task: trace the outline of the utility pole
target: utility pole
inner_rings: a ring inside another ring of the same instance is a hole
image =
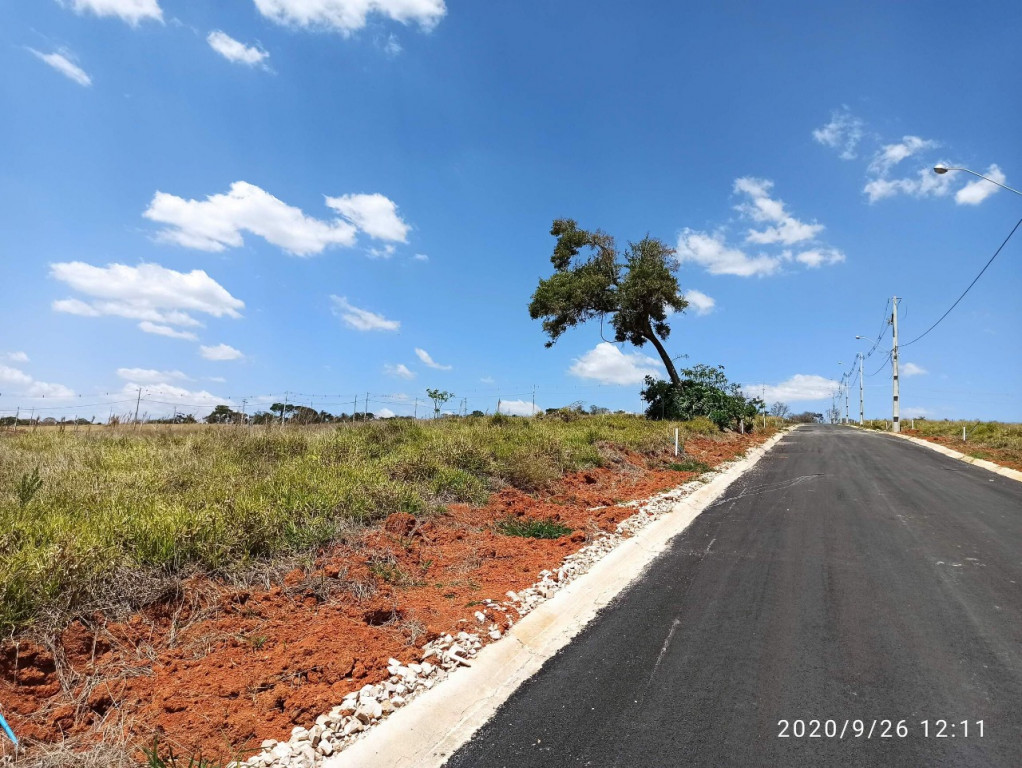
[[[353,408],[352,419],[352,423],[354,423],[356,419],[357,409],[357,394],[354,399]]]
[[[418,398],[415,398],[414,408],[413,419],[417,419],[417,408]]]
[[[241,417],[241,424],[245,426],[246,420],[246,414],[247,398],[243,398],[242,402]]]
[[[535,407],[535,401],[536,385],[534,385],[532,395],[532,408],[531,415],[535,415],[536,408]]]
[[[20,406],[17,406],[16,414],[13,427],[13,431],[15,432],[17,431],[18,423],[20,416]]]
[[[368,418],[369,392],[366,393],[365,408],[364,417],[363,422],[367,422]]]
[[[289,392],[285,391],[285,397],[284,402],[282,408],[280,420],[280,424],[283,428],[284,423],[284,419],[288,402]]]
[[[863,427],[864,421],[863,383],[863,356],[861,352],[859,352],[859,383],[860,405],[859,425]]]
[[[845,417],[845,423],[846,425],[850,422],[849,415],[849,395],[847,381],[844,388],[845,390],[845,404],[846,408]]]
[[[138,422],[138,412],[140,403],[141,391],[141,386],[138,389],[138,394],[134,416],[133,422],[137,428]]]
[[[892,367],[893,367],[893,399],[892,432],[896,433],[900,433],[900,405],[899,398],[900,394],[899,375],[898,348],[898,299],[895,295],[893,299],[892,317],[891,321],[893,332]]]

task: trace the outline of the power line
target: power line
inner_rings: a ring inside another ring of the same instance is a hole
[[[1017,230],[1022,223],[1021,217],[1011,231],[973,280],[951,306],[938,320],[919,336],[912,340],[899,346],[906,347],[922,339],[940,324],[955,308],[990,266]]]

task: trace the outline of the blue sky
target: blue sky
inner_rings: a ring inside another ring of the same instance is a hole
[[[880,332],[890,296],[898,295],[902,342],[917,337],[953,303],[1022,215],[1022,199],[960,172],[933,175],[934,162],[967,167],[1016,187],[1022,182],[1019,87],[1022,6],[1015,3],[719,3],[521,2],[496,4],[430,0],[13,0],[0,6],[0,197],[4,299],[0,303],[0,412],[66,416],[131,412],[138,388],[150,416],[225,402],[251,410],[281,399],[349,413],[356,397],[374,413],[421,414],[427,386],[456,393],[449,407],[522,413],[574,401],[636,411],[642,374],[660,369],[654,349],[602,344],[598,325],[574,329],[550,349],[526,307],[539,279],[551,274],[551,220],[566,216],[614,235],[622,245],[651,233],[675,247],[690,308],[675,318],[667,349],[687,363],[723,364],[730,378],[798,409],[826,410],[836,380]],[[1022,238],[1017,236],[947,320],[902,353],[902,415],[1021,421]],[[890,416],[890,367],[866,378],[866,417]],[[868,375],[884,364],[889,334],[864,366]]]

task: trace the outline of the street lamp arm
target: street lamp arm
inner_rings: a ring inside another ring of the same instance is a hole
[[[934,171],[940,175],[949,171],[963,171],[971,174],[1016,194],[1022,196],[1022,192],[1011,187],[996,181],[984,175],[963,167],[950,167],[938,165],[934,167]]]

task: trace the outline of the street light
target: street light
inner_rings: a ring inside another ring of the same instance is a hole
[[[859,423],[863,427],[864,421],[863,381],[863,362],[864,360],[862,352],[858,352],[857,354],[859,358],[859,370],[860,374],[859,378],[860,406],[860,414]],[[868,341],[867,337],[860,335],[856,335],[855,338],[861,341]]]
[[[949,167],[942,164],[937,164],[933,169],[935,173],[942,175],[950,171],[964,171],[1021,196],[1022,192],[969,169],[962,167]]]

